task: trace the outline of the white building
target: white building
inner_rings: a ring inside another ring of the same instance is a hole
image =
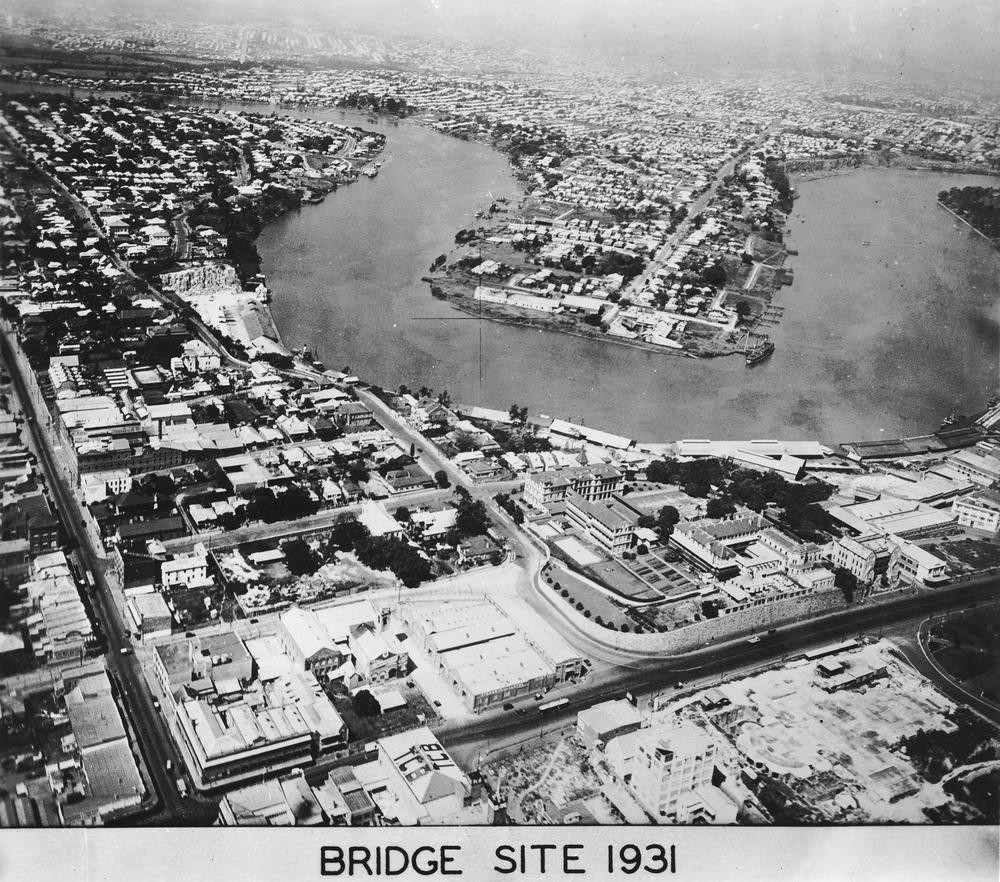
[[[717,750],[716,743],[706,731],[693,723],[685,721],[674,727],[663,725],[640,731],[636,740],[631,777],[631,787],[636,798],[651,817],[660,822],[687,823],[705,815],[699,808],[706,801],[698,798],[699,791],[711,790]]]
[[[161,568],[161,581],[164,587],[183,585],[188,587],[203,586],[208,582],[208,555],[204,545],[198,544],[191,555],[180,555],[162,563]]]
[[[276,635],[285,653],[303,670],[313,672],[317,677],[325,674],[342,664],[345,654],[343,648],[338,646],[323,626],[315,612],[294,607],[281,614]]]
[[[154,639],[170,635],[172,626],[172,617],[169,607],[161,594],[155,593],[138,594],[129,598],[127,602],[127,608],[135,628],[137,635],[144,639]]]
[[[472,784],[429,729],[423,727],[378,740],[378,763],[388,789],[395,798],[397,817],[400,821],[419,824],[441,823],[461,812],[472,794]]]
[[[961,526],[994,533],[1000,531],[1000,492],[993,490],[985,490],[968,497],[956,499],[952,506],[952,510]]]
[[[372,536],[378,537],[401,538],[403,531],[402,526],[387,511],[383,505],[377,502],[366,500],[362,505],[357,518],[360,523],[366,527]]]
[[[924,584],[930,586],[945,584],[949,579],[947,562],[925,549],[913,543],[903,540],[895,540],[900,550],[897,562],[897,571],[899,578],[907,582]]]
[[[267,774],[284,771],[310,764],[313,758],[313,731],[296,705],[273,707],[249,704],[243,700],[224,702],[189,699],[178,703],[176,717],[179,744],[196,787],[206,789],[257,779]]]

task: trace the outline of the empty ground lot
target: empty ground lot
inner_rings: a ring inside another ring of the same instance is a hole
[[[944,542],[928,545],[928,550],[935,554],[948,560],[955,569],[968,572],[1000,566],[1000,545],[980,539],[964,539],[956,542]]]
[[[730,705],[721,712],[728,718],[719,736],[736,747],[742,769],[750,769],[792,803],[790,812],[778,820],[847,823],[897,822],[926,824],[943,806],[960,818],[967,809],[945,788],[950,778],[977,771],[975,767],[994,762],[989,737],[968,757],[958,754],[950,758],[945,776],[924,777],[922,756],[908,753],[907,740],[921,732],[938,733],[944,742],[957,730],[957,707],[898,656],[891,643],[883,641],[821,659],[827,667],[843,665],[842,673],[824,677],[817,661],[802,660],[720,686]],[[882,672],[871,683],[829,691],[838,678],[860,675],[867,671]],[[683,714],[683,706],[667,709]]]

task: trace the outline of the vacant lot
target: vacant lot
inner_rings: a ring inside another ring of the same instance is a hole
[[[928,546],[930,551],[949,560],[955,568],[968,572],[1000,566],[1000,546],[993,543],[978,539],[966,539],[961,541],[951,542],[943,542]]]

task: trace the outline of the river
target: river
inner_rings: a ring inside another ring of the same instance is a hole
[[[932,430],[953,407],[971,414],[998,388],[1000,253],[935,203],[938,191],[953,186],[988,184],[982,176],[890,169],[864,169],[812,180],[792,179],[800,194],[789,222],[795,283],[776,300],[786,311],[772,335],[777,347],[771,359],[749,371],[739,357],[698,361],[475,318],[433,298],[421,277],[492,194],[513,197],[519,190],[504,156],[486,146],[445,136],[412,122],[395,124],[352,112],[313,110],[301,114],[382,130],[388,137],[381,174],[340,189],[319,205],[305,206],[266,227],[257,243],[273,298],[272,310],[286,344],[311,346],[331,368],[347,367],[365,379],[393,388],[402,383],[449,391],[455,401],[505,409],[511,402],[644,440],[687,438],[813,438],[831,442],[912,435]],[[244,107],[271,113],[274,107]]]
[[[491,193],[513,195],[518,190],[503,157],[484,146],[443,136],[411,123],[387,127],[387,161],[378,179],[361,181],[268,226],[257,243],[274,296],[273,311],[287,343],[313,345],[330,364],[392,388],[402,383],[448,390],[455,401],[504,408],[512,402],[642,439],[774,437],[843,440],[910,435],[933,429],[954,406],[968,413],[982,407],[997,384],[998,334],[997,289],[1000,255],[936,204],[936,194],[945,187],[984,183],[983,177],[890,169],[861,170],[797,184],[801,193],[790,221],[795,283],[778,297],[786,313],[772,335],[778,349],[769,361],[749,371],[738,357],[707,361],[678,358],[570,336],[475,319],[433,299],[420,277]]]

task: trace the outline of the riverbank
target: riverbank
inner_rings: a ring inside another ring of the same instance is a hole
[[[482,301],[476,301],[463,294],[442,289],[436,279],[431,286],[433,296],[437,299],[447,302],[456,309],[468,315],[505,325],[536,329],[545,332],[553,332],[569,336],[609,343],[628,348],[678,357],[695,358],[712,358],[735,353],[713,353],[695,354],[688,350],[665,347],[643,341],[612,336],[596,328],[583,327],[576,320],[556,317],[534,317],[527,311],[518,310],[514,307],[505,308],[501,305]],[[425,281],[432,281],[425,277]]]
[[[307,347],[328,365],[351,365],[351,372],[387,389],[416,383],[449,392],[454,400],[496,409],[514,400],[535,412],[553,414],[635,438],[905,438],[925,432],[952,410],[974,414],[997,387],[996,251],[927,209],[943,187],[971,185],[976,179],[892,169],[867,170],[804,184],[792,218],[797,254],[789,258],[796,280],[793,297],[782,296],[785,313],[773,336],[778,349],[769,361],[748,372],[738,359],[662,359],[662,352],[502,322],[473,322],[474,314],[430,297],[421,276],[459,229],[475,225],[471,209],[489,193],[520,193],[506,157],[479,143],[446,136],[424,125],[378,121],[370,124],[390,137],[387,160],[377,179],[341,189],[317,205],[286,213],[264,227],[256,243],[273,298],[269,308],[289,348]],[[315,113],[322,119],[360,125],[357,115],[335,110]],[[265,105],[245,103],[226,107],[269,112]]]
[[[449,391],[453,399],[495,409],[515,400],[531,409],[639,439],[711,437],[905,438],[925,433],[951,411],[976,413],[996,387],[996,316],[989,293],[997,272],[995,253],[928,210],[942,187],[962,183],[959,177],[887,169],[871,170],[803,185],[789,222],[798,254],[789,257],[796,287],[780,294],[781,322],[769,331],[777,348],[771,359],[748,372],[740,359],[662,358],[663,353],[626,339],[613,347],[601,332],[556,332],[523,316],[493,314],[475,301],[428,297],[427,270],[459,229],[472,227],[478,193],[512,191],[494,177],[503,158],[479,145],[428,132],[425,127],[402,123],[386,150],[394,157],[371,185],[347,188],[313,209],[294,213],[265,229],[264,268],[276,295],[272,307],[288,344],[316,349],[328,364],[351,364],[352,371],[385,388],[416,384]]]
[[[791,160],[786,161],[786,168],[789,174],[801,174],[810,172],[839,171],[845,173],[857,170],[880,168],[894,168],[910,170],[956,174],[978,175],[988,177],[1000,176],[1000,170],[977,164],[959,164],[930,159],[913,154],[903,154],[878,151],[839,157]]]

